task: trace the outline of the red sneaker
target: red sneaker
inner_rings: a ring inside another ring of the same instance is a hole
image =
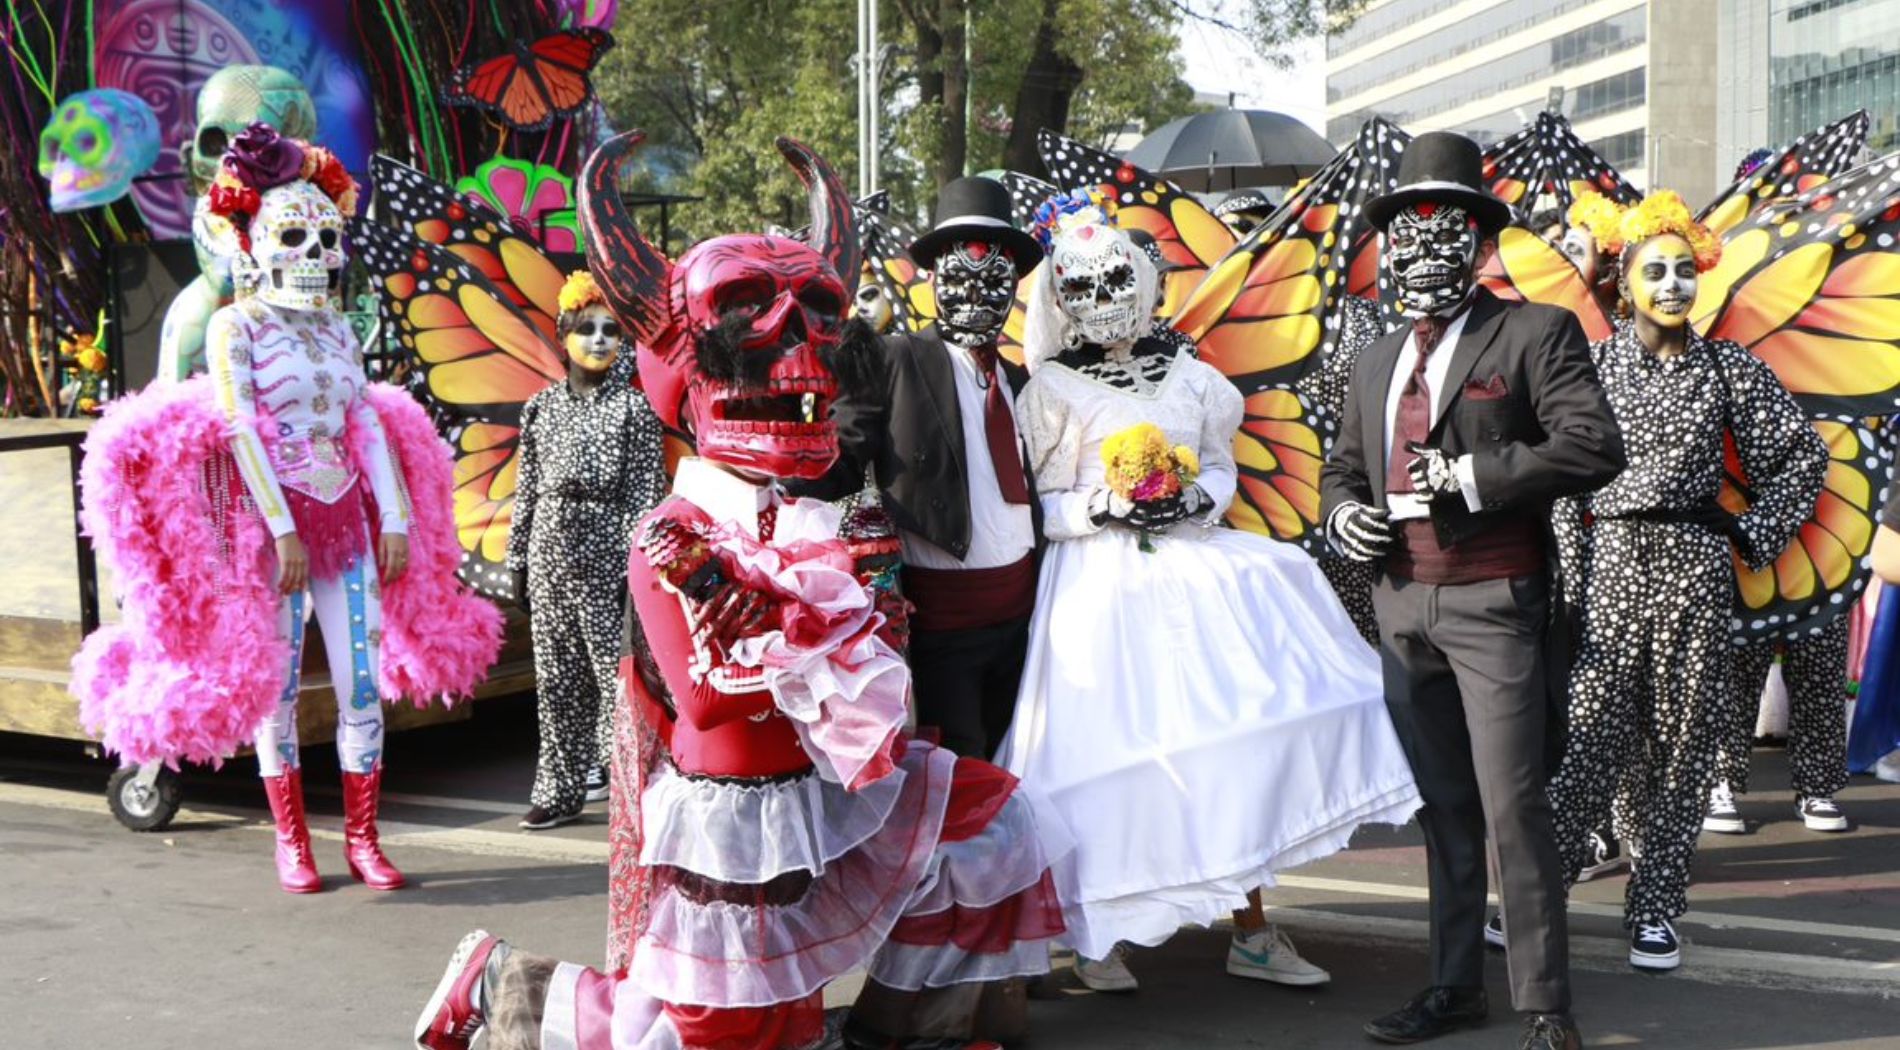
[[[465,936],[457,946],[429,1002],[418,1018],[415,1033],[415,1045],[422,1050],[469,1050],[472,1040],[485,1023],[485,1017],[473,996],[488,959],[500,940],[482,930],[477,930]]]

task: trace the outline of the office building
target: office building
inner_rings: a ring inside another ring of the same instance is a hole
[[[1708,197],[1716,189],[1716,29],[1718,0],[1378,0],[1351,27],[1327,40],[1327,136],[1336,143],[1346,142],[1368,116],[1380,115],[1414,132],[1453,129],[1488,143],[1517,131],[1561,93],[1561,108],[1580,137],[1639,187],[1655,180],[1680,190],[1691,200]]]

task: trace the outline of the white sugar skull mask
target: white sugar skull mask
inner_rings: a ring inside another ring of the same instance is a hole
[[[1056,301],[1067,320],[1075,341],[1107,345],[1125,344],[1141,335],[1148,327],[1157,280],[1153,264],[1119,229],[1102,223],[1088,223],[1065,229],[1055,237],[1050,249],[1047,272]]]
[[[289,310],[326,310],[336,306],[345,259],[342,242],[345,225],[343,216],[332,200],[309,181],[298,180],[265,191],[249,229],[250,253],[239,255],[234,262],[234,278],[264,302]]]

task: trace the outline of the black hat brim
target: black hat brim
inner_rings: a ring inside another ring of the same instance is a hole
[[[1365,205],[1366,218],[1379,232],[1384,232],[1393,218],[1407,207],[1417,203],[1431,201],[1460,207],[1477,218],[1482,229],[1492,235],[1511,223],[1512,215],[1510,206],[1490,194],[1463,187],[1441,185],[1406,187],[1373,199]]]
[[[972,241],[997,244],[1010,254],[1015,263],[1019,277],[1027,274],[1039,264],[1043,256],[1042,248],[1033,236],[1013,227],[973,223],[966,224],[953,222],[930,231],[918,237],[909,247],[909,253],[917,265],[925,269],[933,269],[940,254],[954,244]]]

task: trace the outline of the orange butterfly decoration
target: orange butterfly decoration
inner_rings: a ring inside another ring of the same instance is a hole
[[[1770,157],[1735,182],[1698,213],[1698,219],[1720,236],[1727,233],[1756,211],[1775,200],[1802,194],[1850,167],[1865,142],[1872,120],[1864,109],[1849,116],[1805,134],[1780,153]]]
[[[494,115],[515,131],[538,131],[547,128],[555,119],[573,117],[593,99],[590,71],[613,43],[610,33],[594,28],[573,28],[530,42],[515,41],[511,53],[486,60],[471,69],[458,69],[444,91],[444,100],[448,105],[479,108]]]
[[[394,224],[356,221],[351,238],[379,296],[384,327],[419,367],[411,389],[431,411],[454,452],[454,506],[463,555],[460,575],[473,587],[494,597],[509,597],[513,579],[503,566],[517,480],[521,407],[532,394],[565,377],[565,360],[553,337],[561,272],[533,241],[475,203],[408,166],[378,156],[371,161],[378,201]]]
[[[1542,110],[1528,127],[1491,145],[1484,151],[1482,173],[1492,194],[1526,214],[1541,198],[1550,197],[1558,210],[1565,210],[1585,191],[1595,192],[1626,206],[1640,201],[1643,195],[1597,153],[1577,137],[1565,116]]]

